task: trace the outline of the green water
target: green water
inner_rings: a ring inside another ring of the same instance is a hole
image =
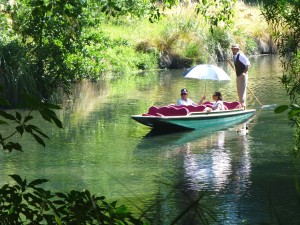
[[[249,122],[223,130],[218,130],[205,133],[197,131],[168,134],[153,134],[149,128],[131,120],[130,115],[146,112],[149,106],[175,103],[179,97],[180,88],[188,88],[192,99],[198,101],[204,93],[206,84],[206,94],[208,98],[216,90],[220,90],[227,101],[237,100],[235,88],[235,78],[229,67],[220,64],[230,75],[232,80],[228,82],[202,81],[182,78],[183,70],[163,71],[129,76],[123,79],[110,82],[104,81],[97,84],[86,83],[74,87],[72,99],[63,101],[63,109],[58,114],[64,125],[64,129],[59,130],[53,126],[41,120],[37,122],[50,137],[45,149],[36,144],[29,138],[23,140],[24,153],[1,153],[0,163],[2,168],[1,183],[12,182],[8,175],[15,173],[28,179],[45,178],[50,180],[46,187],[58,191],[81,190],[85,188],[95,193],[102,194],[112,201],[116,199],[131,206],[134,211],[147,210],[147,217],[155,224],[168,224],[200,194],[205,193],[201,202],[214,212],[219,221],[210,224],[285,224],[300,224],[300,216],[293,178],[295,174],[293,165],[294,159],[291,153],[292,145],[292,130],[284,114],[277,115],[272,112],[277,105],[288,103],[288,98],[278,79],[281,69],[276,57],[264,56],[251,59],[252,66],[250,71],[249,86],[256,96],[265,107],[261,107],[252,95],[248,92],[248,108],[258,109],[254,116]],[[196,211],[192,210],[177,224],[200,224]],[[249,129],[247,136],[236,131],[248,125]]]

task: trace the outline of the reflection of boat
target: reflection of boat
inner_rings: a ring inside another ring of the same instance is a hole
[[[192,111],[186,108],[186,106],[182,107],[166,106],[167,107],[154,108],[150,106],[148,113],[140,115],[132,115],[131,117],[138,122],[151,127],[162,130],[187,129],[202,129],[222,127],[227,126],[231,126],[242,122],[254,115],[255,109],[244,110],[240,109],[234,109],[219,111],[209,111],[211,112],[204,111],[199,106],[199,111]]]

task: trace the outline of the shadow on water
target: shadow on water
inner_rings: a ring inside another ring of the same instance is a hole
[[[225,124],[215,127],[207,127],[203,129],[199,130],[187,130],[183,131],[177,130],[168,130],[152,129],[142,138],[140,143],[138,144],[137,149],[145,150],[148,148],[153,148],[154,146],[159,147],[163,147],[163,145],[181,145],[185,144],[189,142],[197,141],[197,140],[208,136],[218,131],[226,130],[230,129],[231,130],[237,131],[245,128],[240,128],[248,126],[246,125],[256,116],[246,119],[237,124],[234,122]]]

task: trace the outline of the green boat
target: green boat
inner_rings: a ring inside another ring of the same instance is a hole
[[[207,106],[200,105],[202,106],[185,106],[177,107],[179,106],[150,107],[147,113],[139,115],[132,115],[131,117],[138,122],[147,126],[152,127],[156,129],[163,130],[191,130],[213,128],[223,128],[235,125],[246,121],[253,116],[256,110],[254,109],[249,109],[245,110],[237,108],[218,111],[206,111],[203,109]]]

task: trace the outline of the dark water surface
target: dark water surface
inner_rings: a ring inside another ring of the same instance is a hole
[[[46,186],[56,191],[64,191],[89,189],[94,193],[104,194],[110,200],[118,200],[131,206],[136,212],[147,211],[147,217],[155,224],[169,224],[194,201],[201,196],[199,212],[207,212],[203,205],[213,212],[218,221],[209,224],[300,224],[300,211],[294,184],[294,176],[298,176],[299,167],[292,154],[292,131],[285,114],[273,114],[276,105],[287,104],[288,98],[278,79],[281,70],[277,57],[263,56],[251,59],[252,66],[250,71],[249,84],[252,91],[264,106],[262,109],[251,93],[248,93],[248,108],[258,109],[255,115],[248,123],[226,129],[203,133],[199,131],[157,135],[148,128],[132,120],[129,115],[143,113],[152,105],[164,105],[176,102],[181,88],[185,87],[189,89],[191,98],[198,102],[204,93],[205,81],[182,78],[183,70],[155,72],[137,76],[133,75],[120,80],[110,82],[104,81],[98,84],[85,83],[75,87],[73,99],[64,101],[63,110],[58,112],[65,129],[59,130],[45,122],[39,121],[40,126],[52,139],[46,143],[46,150],[42,148],[28,139],[23,139],[24,153],[1,153],[0,163],[2,168],[1,184],[13,181],[7,175],[16,173],[28,179],[45,178],[51,180]],[[206,81],[206,94],[209,98],[215,90],[220,90],[227,101],[236,100],[235,78],[230,68],[220,64],[230,75],[233,81],[221,83],[212,81]],[[179,220],[177,224],[201,224],[196,210],[192,209],[183,219]],[[238,131],[246,126],[250,127],[247,135]]]

